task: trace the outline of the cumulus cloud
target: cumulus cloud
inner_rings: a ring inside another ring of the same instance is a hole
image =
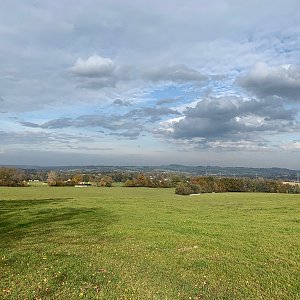
[[[102,57],[98,55],[92,55],[85,60],[81,58],[78,58],[76,62],[72,68],[71,69],[72,73],[78,76],[87,77],[111,77],[115,67],[114,61],[109,58]]]
[[[296,65],[282,65],[275,67],[271,67],[264,63],[259,63],[247,74],[238,78],[237,83],[244,88],[249,91],[260,97],[275,96],[281,97],[287,99],[287,100],[300,101],[300,66]]]
[[[78,86],[86,88],[97,89],[108,87],[115,87],[120,83],[132,83],[137,81],[141,81],[143,82],[142,86],[146,86],[152,83],[158,83],[162,82],[167,83],[176,83],[180,84],[189,83],[200,83],[207,79],[207,77],[196,70],[183,65],[176,65],[162,66],[151,68],[145,66],[131,65],[118,65],[111,59],[102,57],[98,55],[94,55],[89,57],[85,60],[81,58],[77,59],[74,65],[71,69],[71,73],[77,77],[81,77]]]
[[[299,130],[299,125],[296,120],[296,111],[294,110],[285,108],[283,102],[270,98],[260,101],[253,99],[247,101],[239,97],[227,96],[229,97],[207,97],[198,102],[195,107],[189,107],[183,113],[183,117],[172,119],[168,122],[163,123],[161,133],[175,140],[189,140],[205,147],[220,147],[224,144],[224,149],[230,149],[228,142],[232,144],[234,148],[242,148],[242,145],[249,145],[256,141],[254,144],[259,145],[262,140],[261,135],[273,135],[282,132],[291,132]]]

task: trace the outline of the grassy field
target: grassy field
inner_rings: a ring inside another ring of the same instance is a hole
[[[176,196],[173,189],[125,188],[120,187],[106,188],[53,188],[40,186],[24,188],[0,188],[0,299],[190,299],[300,299],[300,195],[235,193],[188,196]]]

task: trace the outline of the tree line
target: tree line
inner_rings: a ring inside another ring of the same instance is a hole
[[[32,174],[12,168],[0,167],[0,186],[9,186],[14,187],[26,185],[26,181],[31,180],[37,176],[47,182],[49,186],[71,186],[89,183],[90,185],[104,187],[111,187],[113,183],[122,181],[124,187],[175,188],[175,193],[181,195],[186,195],[202,193],[247,192],[285,193],[300,193],[300,185],[295,185],[283,183],[281,181],[261,178],[256,179],[246,178],[219,178],[211,176],[201,176],[191,177],[185,174],[179,173],[175,173],[155,172],[147,174],[143,173],[136,173],[116,172],[100,174],[94,174],[92,173],[84,174],[72,172],[68,173],[58,171],[42,172]]]
[[[110,176],[106,175],[100,176],[88,174],[83,174],[77,173],[70,176],[70,174],[65,174],[58,172],[54,171],[50,171],[48,174],[47,178],[47,182],[49,186],[68,186],[83,185],[87,184],[92,185],[104,187],[111,187],[113,182],[113,180]]]
[[[194,177],[190,180],[185,182],[179,182],[175,189],[175,194],[186,195],[202,193],[213,193],[236,192],[254,192],[277,193],[289,193],[300,194],[300,186],[283,183],[280,181],[260,178],[256,179],[244,178],[218,178],[210,176],[211,177]]]
[[[124,183],[124,187],[142,187],[161,188],[168,188],[172,187],[172,183],[170,179],[165,177],[161,174],[156,176],[146,175],[142,173],[138,174],[136,178],[129,179]]]

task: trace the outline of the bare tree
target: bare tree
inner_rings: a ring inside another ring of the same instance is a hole
[[[58,173],[54,171],[50,171],[48,174],[48,176],[47,181],[49,186],[57,186],[59,182],[59,177]]]

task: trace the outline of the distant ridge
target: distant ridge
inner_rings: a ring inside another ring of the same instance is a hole
[[[25,170],[45,170],[43,171],[52,170],[69,171],[92,172],[110,172],[114,171],[141,172],[174,172],[185,173],[196,176],[241,177],[251,177],[253,178],[258,177],[294,180],[298,179],[300,172],[299,170],[294,170],[286,168],[280,168],[276,167],[268,168],[235,167],[205,166],[188,166],[177,164],[169,164],[171,165],[147,166],[120,166],[106,165],[66,166],[45,166],[23,165],[1,165],[5,167],[12,167]]]

